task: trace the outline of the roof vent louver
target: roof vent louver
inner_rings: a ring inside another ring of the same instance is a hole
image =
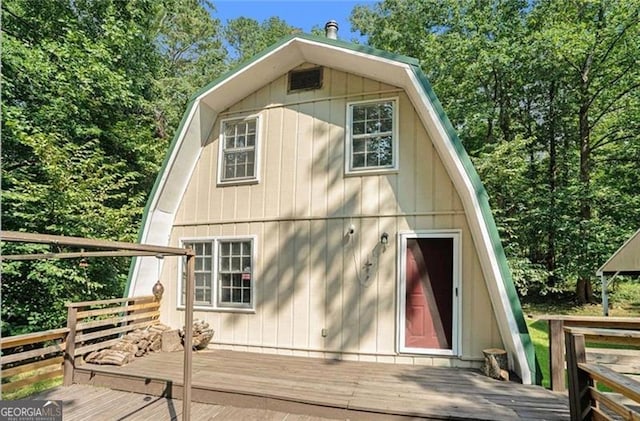
[[[316,67],[314,68],[290,71],[289,75],[288,92],[292,92],[319,89],[322,87],[322,67]]]

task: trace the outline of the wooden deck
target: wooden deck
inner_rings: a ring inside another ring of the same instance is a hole
[[[152,419],[157,421],[172,420],[180,420],[182,415],[182,401],[180,400],[121,391],[98,387],[77,384],[67,387],[59,387],[30,397],[34,399],[63,400],[63,417],[65,421],[83,421],[88,419],[93,420],[146,421]],[[191,406],[191,417],[195,420],[233,421],[244,420],[289,421],[333,421],[326,418],[313,417],[253,408],[239,408],[193,402]]]
[[[539,387],[492,380],[473,370],[390,364],[337,361],[287,356],[216,350],[195,353],[193,360],[193,376],[192,399],[197,402],[291,413],[338,419],[363,420],[449,419],[468,420],[565,420],[569,418],[567,395],[555,393]],[[74,382],[158,396],[181,397],[182,365],[182,352],[151,354],[123,367],[84,365],[76,369]]]

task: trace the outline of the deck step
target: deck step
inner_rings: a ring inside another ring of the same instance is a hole
[[[296,400],[282,399],[239,392],[229,392],[193,385],[191,394],[193,402],[236,407],[241,408],[252,408],[283,412],[287,412],[315,417],[361,421],[371,420],[376,421],[443,420],[466,420],[466,417],[457,418],[447,417],[424,417],[414,413],[405,415],[389,412],[379,413],[355,409],[351,409],[346,406],[336,406],[307,399],[303,402]],[[97,370],[86,365],[78,368],[74,371],[74,383],[78,384],[105,387],[110,389],[181,400],[183,391],[182,384],[168,380],[156,379],[128,374],[124,375],[107,371]]]
[[[444,420],[567,420],[569,416],[567,396],[554,394],[538,386],[528,386],[511,382],[501,382],[483,376],[478,370],[395,364],[324,360],[325,359],[221,350],[194,353],[193,358],[192,401],[200,403],[269,410],[326,418],[360,420],[407,420],[411,419]],[[76,368],[74,378],[76,383],[108,387],[113,389],[182,399],[183,352],[170,353],[154,353],[121,367],[86,364]]]

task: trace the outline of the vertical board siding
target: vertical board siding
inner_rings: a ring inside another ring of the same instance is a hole
[[[207,321],[215,330],[214,342],[237,349],[251,349],[266,352],[331,356],[337,353],[353,353],[349,358],[393,362],[414,360],[395,355],[397,330],[398,232],[437,229],[460,230],[462,243],[461,292],[461,345],[464,359],[479,359],[483,348],[502,345],[479,261],[458,194],[408,97],[403,92],[379,93],[396,88],[325,67],[323,88],[319,90],[287,94],[287,76],[281,77],[236,104],[220,115],[222,119],[258,114],[261,120],[259,145],[260,165],[259,184],[217,186],[220,122],[216,122],[182,200],[171,236],[171,244],[177,245],[181,238],[255,235],[254,296],[255,312],[196,311],[196,317]],[[398,97],[399,117],[399,171],[367,176],[344,176],[346,106],[351,101]],[[162,304],[162,315],[164,323],[182,327],[184,311],[176,311],[179,265],[177,259],[167,259],[161,276],[168,292]],[[389,233],[389,244],[383,248],[379,243],[382,232]],[[437,358],[423,357],[415,363],[436,363]],[[364,263],[371,262],[370,278],[366,279]],[[352,223],[357,233],[351,237],[345,234]]]

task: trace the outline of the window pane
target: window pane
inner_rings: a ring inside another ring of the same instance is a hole
[[[222,274],[221,277],[221,285],[224,287],[230,287],[231,285],[231,275],[229,274]]]
[[[378,119],[380,114],[379,109],[379,105],[375,104],[366,107],[366,119],[369,120],[373,120]]]
[[[195,276],[195,284],[196,288],[205,286],[205,281],[204,274],[200,273],[196,273]]]
[[[372,153],[367,155],[366,164],[367,167],[375,167],[379,165],[377,154]]]
[[[381,126],[380,131],[383,132],[388,132],[392,131],[392,120],[391,118],[387,118],[382,120],[381,121]]]
[[[225,169],[225,174],[224,178],[226,179],[230,178],[234,178],[234,167],[232,166],[226,166]]]
[[[224,302],[231,302],[231,290],[228,288],[224,288],[223,286],[221,293],[221,301]]]
[[[392,151],[393,151],[392,144],[392,140],[391,136],[387,136],[380,139],[379,144],[379,157],[380,165],[386,166],[390,166],[393,162],[392,157],[393,156]]]
[[[237,242],[232,242],[231,245],[232,255],[236,256],[241,254],[241,243]]]
[[[358,154],[354,154],[353,159],[353,168],[360,168],[364,167],[364,154],[360,153]]]
[[[366,133],[378,133],[380,130],[380,122],[376,120],[371,121],[371,120],[366,122]]]
[[[231,301],[235,303],[240,303],[242,302],[241,297],[241,290],[239,289],[233,289],[232,292],[232,299]]]
[[[353,122],[352,127],[352,131],[353,135],[357,135],[364,134],[365,130],[365,123],[363,122]]]
[[[249,289],[243,289],[243,298],[242,302],[245,303],[250,303],[251,295],[251,290]]]
[[[239,274],[233,274],[232,276],[231,274],[231,279],[232,287],[236,288],[241,286],[241,279]]]
[[[203,290],[197,289],[195,291],[195,301],[197,302],[201,302],[205,301],[205,298]]]
[[[359,105],[353,105],[353,121],[363,121],[365,118],[365,109],[363,106]]]
[[[242,270],[241,263],[241,258],[239,257],[232,257],[231,260],[231,270],[234,271],[240,271]]]
[[[251,269],[251,258],[250,256],[246,256],[242,258],[242,270],[245,272],[249,272]]]
[[[354,139],[353,142],[353,152],[356,153],[364,152],[365,150],[365,145],[366,141],[363,139]]]

